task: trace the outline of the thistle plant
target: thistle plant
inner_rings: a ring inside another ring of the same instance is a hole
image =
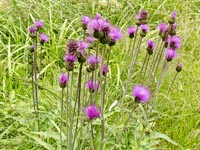
[[[43,23],[40,21],[36,21],[33,25],[28,28],[29,34],[32,39],[32,45],[30,49],[30,51],[32,54],[32,90],[33,104],[35,113],[37,120],[37,127],[39,131],[39,98],[38,93],[39,95],[38,80],[39,73],[38,64],[38,54],[37,50],[38,44],[38,37],[39,33],[40,35],[40,42],[43,46],[44,43],[48,42],[48,38],[45,34],[41,34],[40,33],[41,28],[43,27]],[[41,67],[41,57],[42,53],[40,51],[40,62],[39,66]]]

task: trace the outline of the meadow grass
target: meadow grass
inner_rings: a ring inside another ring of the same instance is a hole
[[[169,15],[173,10],[177,10],[178,33],[182,40],[182,46],[179,52],[181,57],[176,62],[183,61],[183,71],[179,74],[171,93],[170,97],[166,99],[166,92],[170,84],[174,74],[174,70],[169,70],[166,75],[154,114],[156,119],[153,125],[153,130],[164,133],[180,146],[175,145],[168,141],[162,140],[157,145],[158,149],[198,149],[200,146],[200,108],[199,104],[200,90],[200,76],[199,78],[200,71],[198,68],[200,64],[199,56],[200,38],[199,34],[200,14],[199,10],[200,2],[196,1],[172,0],[141,0],[136,2],[120,0],[110,0],[110,5],[107,6],[108,1],[72,0],[58,0],[54,1],[48,0],[40,0],[36,1],[30,0],[16,0],[10,1],[2,0],[0,3],[0,62],[0,79],[1,83],[0,90],[0,149],[54,149],[59,146],[59,131],[60,97],[61,90],[58,83],[60,73],[65,70],[62,58],[66,42],[71,39],[82,39],[81,16],[84,15],[94,16],[97,11],[107,18],[114,24],[121,27],[125,34],[127,26],[134,24],[136,12],[142,8],[148,10],[150,17],[149,21],[151,30],[156,29],[158,23],[166,20]],[[128,47],[128,40],[124,38],[115,47],[111,53],[110,64],[111,65],[108,77],[108,84],[105,107],[106,112],[105,116],[110,140],[107,143],[108,148],[115,140],[115,136],[119,135],[118,131],[127,117],[130,110],[126,108],[119,108],[117,104],[120,100],[118,95],[121,91],[123,78],[121,65],[123,66],[122,55]],[[41,20],[45,23],[44,31],[50,38],[50,42],[45,47],[46,53],[45,66],[40,73],[43,77],[39,84],[41,89],[40,96],[40,109],[41,113],[40,117],[42,126],[40,132],[36,132],[34,124],[36,120],[34,116],[31,95],[30,55],[29,50],[30,39],[27,33],[27,28],[37,19]],[[100,126],[100,122],[96,121],[94,125],[96,128],[97,139],[100,138],[99,130]],[[145,39],[153,38],[157,33],[153,30]],[[124,106],[129,106],[131,104],[125,99]],[[87,128],[84,126],[84,133],[87,134]],[[144,57],[142,53],[139,59],[140,60]],[[87,141],[85,147],[89,145]],[[129,137],[128,134],[123,136]],[[85,135],[77,135],[81,137]],[[98,139],[96,141],[98,146]],[[40,137],[43,137],[43,141]]]

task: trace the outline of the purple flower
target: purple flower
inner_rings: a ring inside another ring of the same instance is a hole
[[[88,48],[89,45],[87,45],[89,44],[83,41],[80,41],[79,40],[78,45],[79,53],[80,51],[81,55],[84,55],[85,49]]]
[[[38,21],[35,22],[35,25],[37,29],[38,30],[43,27],[43,22],[42,22],[38,20]]]
[[[140,27],[142,31],[142,32],[147,33],[149,30],[149,26],[146,24],[142,24]]]
[[[73,54],[67,54],[64,59],[65,59],[66,62],[73,63],[76,61],[76,56]]]
[[[162,33],[166,33],[168,31],[168,27],[167,24],[163,23],[160,23],[157,28],[158,28],[159,32]]]
[[[67,45],[67,49],[68,53],[75,54],[79,47],[78,42],[76,40],[72,40],[68,42]]]
[[[94,91],[99,89],[99,84],[94,82],[93,80],[89,80],[86,84],[86,86],[89,90],[92,94]]]
[[[30,26],[28,29],[29,33],[31,34],[35,34],[37,30],[38,29],[34,26]]]
[[[87,26],[88,22],[91,21],[91,18],[87,16],[82,16],[82,24],[85,26]]]
[[[94,42],[95,38],[92,36],[88,36],[86,40],[88,43],[92,44]]]
[[[177,15],[176,11],[173,11],[171,15],[171,19],[175,19],[176,17],[176,13]]]
[[[30,52],[34,52],[35,50],[35,46],[33,44],[30,48]]]
[[[40,40],[41,44],[43,44],[47,42],[48,42],[48,38],[45,34],[41,33],[40,36]]]
[[[136,14],[136,19],[141,20],[149,18],[148,17],[148,12],[145,10],[140,10],[142,11],[138,12],[137,16]]]
[[[167,61],[171,61],[173,58],[177,57],[177,52],[174,50],[170,48],[168,49],[167,49],[165,53]]]
[[[154,41],[150,40],[147,42],[148,48],[150,48],[151,50],[155,49],[155,45]]]
[[[88,55],[87,61],[90,65],[94,65],[100,63],[101,62],[101,58],[98,56],[97,55],[97,59],[95,55],[90,55],[89,57]]]
[[[101,16],[98,12],[97,14],[96,12],[95,19],[97,19],[97,20],[101,18]]]
[[[122,33],[120,29],[113,27],[111,27],[109,33],[108,34],[110,37],[112,42],[116,42],[117,40],[121,39],[122,35]]]
[[[172,36],[170,42],[170,48],[174,49],[175,50],[180,48],[181,46],[181,41],[179,36]]]
[[[84,110],[85,115],[86,115],[89,120],[95,119],[99,117],[100,117],[100,112],[98,108],[94,105],[89,105],[91,106],[87,106]]]
[[[63,73],[62,73],[60,77],[59,83],[61,88],[65,88],[69,80],[69,78],[67,74]]]
[[[129,35],[134,35],[136,33],[137,29],[137,28],[133,26],[129,26],[131,27],[128,27],[127,31]]]
[[[145,86],[141,85],[135,85],[132,90],[132,93],[135,98],[137,102],[142,102],[143,103],[147,102],[150,98],[151,97],[151,93],[149,89]]]
[[[105,75],[106,77],[107,72],[108,74],[108,69],[107,65],[103,64],[101,70],[101,71],[104,77]]]

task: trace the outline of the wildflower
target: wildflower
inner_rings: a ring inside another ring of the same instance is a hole
[[[170,43],[170,36],[168,35],[165,39],[165,45],[164,43],[165,48],[167,48],[169,43]]]
[[[169,22],[170,24],[174,24],[175,23],[175,19],[177,14],[176,11],[173,11],[170,18]]]
[[[30,52],[34,52],[35,50],[35,46],[33,44],[30,48]]]
[[[66,64],[66,68],[68,71],[72,71],[74,67],[74,64],[76,60],[76,56],[73,54],[68,54],[64,57]]]
[[[137,24],[137,25],[146,24],[147,22],[148,16],[148,12],[145,10],[143,10],[137,13],[139,14],[136,15],[136,19],[140,20],[139,21]]]
[[[63,73],[62,73],[60,77],[59,84],[61,88],[65,88],[69,80],[69,78],[67,74]]]
[[[97,64],[101,62],[101,58],[98,56],[97,55],[97,59],[95,55],[90,55],[89,57],[88,55],[87,61],[89,64],[88,70],[89,72],[95,70],[95,65],[99,65]]]
[[[110,32],[108,34],[111,40],[110,46],[113,46],[117,40],[121,39],[122,35],[122,33],[120,29],[113,27],[111,27]]]
[[[101,70],[103,76],[106,77],[107,72],[108,74],[108,69],[107,65],[103,64]]]
[[[43,22],[42,22],[38,20],[38,21],[35,22],[35,26],[37,29],[38,30],[42,28],[43,26]]]
[[[91,21],[91,18],[87,16],[83,16],[82,19],[82,26],[85,31],[87,28],[88,23]]]
[[[163,23],[160,23],[157,28],[158,28],[159,32],[164,33],[166,33],[168,31],[168,27],[167,24]]]
[[[178,56],[177,55],[176,51],[170,48],[168,49],[167,49],[165,53],[167,61],[169,62],[170,61],[174,58]]]
[[[88,43],[87,43],[83,41],[79,41],[78,44],[78,51],[82,54],[80,55],[84,55],[85,49],[88,48]]]
[[[94,82],[93,80],[89,80],[86,84],[86,86],[89,90],[92,94],[94,91],[99,89],[99,84]]]
[[[155,45],[154,41],[150,40],[147,42],[147,51],[150,56],[152,54],[154,49],[155,49]]]
[[[178,72],[181,72],[182,71],[182,67],[183,67],[182,63],[179,63],[176,68],[177,73]]]
[[[96,12],[95,19],[97,19],[97,20],[101,18],[101,16],[98,12],[97,14]]]
[[[67,45],[67,49],[68,53],[73,54],[75,54],[78,48],[79,48],[78,43],[76,40],[72,40],[68,42]]]
[[[174,35],[176,35],[176,30],[177,24],[175,23],[171,24],[170,27],[169,34],[173,36]]]
[[[36,36],[37,28],[35,26],[31,26],[28,28],[29,34],[30,32],[30,37],[32,37],[32,38]]]
[[[40,40],[41,44],[43,44],[47,42],[48,42],[48,37],[44,34],[40,34]]]
[[[151,93],[149,89],[145,86],[141,85],[137,85],[133,87],[132,92],[132,93],[135,98],[136,102],[143,103],[147,102],[150,98],[151,97]]]
[[[84,112],[86,116],[89,120],[92,120],[97,118],[100,117],[100,112],[98,108],[96,107],[98,106],[92,105],[88,106],[84,109]]]
[[[89,36],[86,38],[86,42],[87,42],[91,44],[93,43],[95,39],[94,38],[93,36]]]
[[[133,38],[137,31],[137,28],[132,26],[131,26],[129,27],[128,27],[127,31],[129,35],[130,38]]]
[[[180,48],[181,46],[181,41],[179,36],[172,36],[170,42],[170,48],[174,49],[175,50]]]
[[[145,37],[147,32],[149,31],[149,26],[146,24],[142,24],[140,27],[142,32],[139,34],[143,37]]]

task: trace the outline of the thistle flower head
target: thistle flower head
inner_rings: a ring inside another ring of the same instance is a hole
[[[69,78],[67,74],[66,73],[62,73],[60,77],[59,84],[61,88],[65,88],[69,80]]]
[[[85,49],[88,48],[89,45],[87,45],[89,44],[84,41],[79,41],[78,44],[78,51],[82,54],[80,55],[84,55]]]
[[[67,45],[67,49],[68,53],[75,54],[79,47],[78,45],[78,41],[74,40],[72,40],[68,42]]]
[[[173,11],[171,15],[171,19],[175,19],[177,14],[176,11]]]
[[[89,90],[92,94],[94,91],[99,89],[99,83],[95,83],[93,80],[89,80],[86,84],[86,86]]]
[[[146,10],[142,10],[138,12],[136,16],[136,19],[141,20],[149,18],[148,17],[148,12]]]
[[[146,24],[142,24],[140,25],[141,31],[140,36],[145,37],[147,32],[149,31],[149,26]]]
[[[85,31],[87,28],[88,23],[91,21],[91,18],[87,16],[82,16],[82,26]]]
[[[181,41],[179,36],[172,36],[170,42],[170,48],[174,49],[175,50],[180,48],[181,46]]]
[[[35,50],[35,46],[33,44],[30,48],[30,52],[34,52]]]
[[[86,42],[87,42],[91,44],[94,42],[95,38],[93,36],[89,36],[86,38]]]
[[[140,102],[143,103],[147,102],[150,98],[151,97],[151,93],[149,89],[145,86],[141,85],[137,85],[133,87],[132,92],[132,93],[135,98],[136,102]]]
[[[115,27],[111,27],[109,33],[108,34],[110,37],[112,42],[116,42],[117,40],[121,39],[122,35],[122,34],[121,30]]]
[[[66,62],[70,63],[74,63],[76,60],[76,56],[73,54],[67,54],[64,58]]]
[[[38,20],[35,22],[35,28],[36,26],[37,30],[41,29],[43,26],[43,22],[42,22]]]
[[[171,61],[173,58],[177,57],[177,52],[174,50],[170,48],[168,49],[167,49],[165,53],[167,61]]]
[[[177,73],[178,72],[181,72],[182,70],[183,64],[181,63],[179,63],[176,68]]]
[[[97,20],[101,18],[101,16],[98,12],[97,14],[96,12],[95,19],[97,19]]]
[[[47,42],[48,42],[49,39],[48,39],[47,35],[46,35],[42,33],[40,35],[40,40],[41,44],[43,44]]]
[[[127,31],[129,35],[130,38],[133,38],[137,31],[137,28],[133,26],[129,26],[131,27],[128,27]]]
[[[94,65],[100,63],[101,62],[101,58],[98,56],[97,55],[97,59],[95,55],[90,55],[89,57],[88,55],[87,61],[90,65]]]
[[[98,108],[96,107],[98,106],[92,105],[88,106],[84,109],[84,112],[86,116],[89,120],[92,120],[97,118],[100,117],[100,112]]]
[[[37,29],[35,26],[30,26],[28,29],[29,33],[33,35],[34,34],[36,33]]]
[[[101,68],[101,69],[102,74],[105,78],[108,72],[108,68],[107,65],[103,64]]]
[[[157,28],[158,28],[159,32],[162,33],[166,33],[168,31],[168,27],[167,24],[163,23],[160,23]]]
[[[147,45],[147,51],[150,56],[152,54],[154,49],[155,49],[155,45],[154,41],[150,40],[148,40]]]

